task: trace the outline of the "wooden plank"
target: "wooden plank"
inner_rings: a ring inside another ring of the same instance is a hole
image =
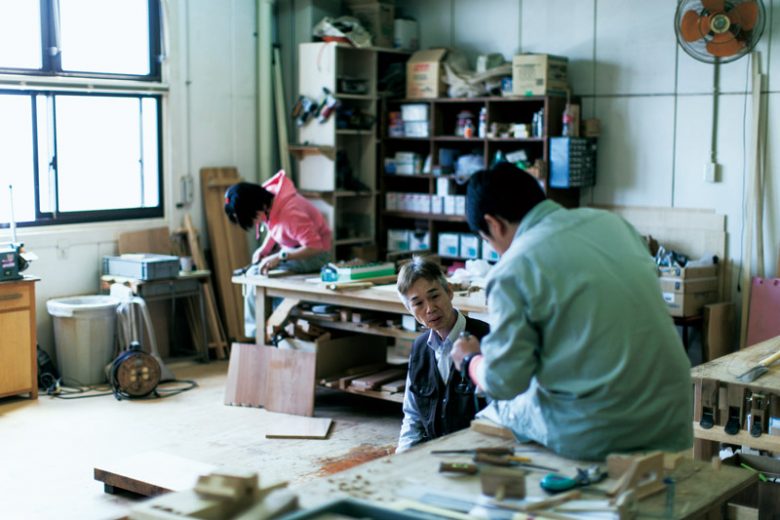
[[[406,375],[406,370],[394,368],[388,370],[355,379],[352,380],[351,385],[363,389],[377,390],[383,383],[395,380]]]
[[[401,378],[396,380],[386,383],[381,386],[381,390],[393,393],[396,393],[405,391],[406,380],[405,378]]]
[[[248,344],[234,343],[231,352],[225,395],[225,405],[261,406],[270,411],[275,412],[309,416],[313,416],[316,361],[316,354],[307,352]]]
[[[241,180],[235,168],[227,167],[225,168],[201,168],[201,188],[207,225],[211,246],[218,295],[227,329],[228,337],[235,339],[244,339],[243,322],[243,299],[240,287],[231,282],[232,271],[250,263],[249,249],[245,232],[230,222],[224,214],[224,192],[227,187]]]
[[[106,487],[106,491],[111,491],[116,488],[147,496],[154,496],[173,491],[178,491],[190,489],[195,485],[199,476],[208,474],[217,469],[216,466],[158,451],[150,451],[96,465],[94,469],[94,479],[103,482]]]
[[[208,279],[204,282],[203,294],[207,320],[207,332],[210,338],[210,344],[213,343],[216,349],[218,359],[225,359],[227,355],[227,339],[222,322],[217,309],[216,301],[210,279]],[[200,269],[207,269],[208,266],[201,248],[197,231],[192,222],[190,214],[185,214],[184,219],[184,228],[187,238],[190,256],[192,257],[195,264]]]
[[[259,407],[263,404],[261,399],[262,393],[264,368],[261,364],[258,345],[253,344],[233,343],[231,347],[227,378],[225,389],[224,404],[229,405]]]
[[[118,238],[118,254],[133,253],[172,254],[172,246],[169,227],[165,226],[163,227],[153,228],[146,230],[119,233]]]
[[[736,341],[735,328],[736,312],[736,308],[735,304],[731,302],[725,303],[717,303],[704,306],[703,338],[702,345],[703,350],[702,357],[705,362],[728,354],[733,352]]]
[[[328,435],[333,422],[331,418],[319,418],[303,417],[285,414],[274,414],[271,425],[266,433],[265,437],[271,439],[326,439]]]
[[[489,436],[492,436],[510,440],[515,440],[515,436],[511,430],[486,419],[473,419],[470,424],[470,430]]]
[[[273,335],[276,328],[280,327],[288,318],[291,312],[300,302],[300,300],[292,298],[284,298],[282,301],[272,313],[270,317],[266,321],[266,339],[268,342]]]

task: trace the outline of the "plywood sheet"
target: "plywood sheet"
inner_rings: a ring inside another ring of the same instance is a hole
[[[316,362],[315,353],[249,344],[234,343],[231,350],[225,394],[225,404],[260,407],[264,407],[269,411],[297,415],[312,416],[314,408],[314,397]]]
[[[133,253],[171,254],[172,248],[170,237],[170,231],[168,227],[164,226],[145,230],[120,233],[118,237],[118,254]]]
[[[780,335],[780,320],[778,316],[780,312],[780,278],[766,278],[754,277],[751,286],[747,336],[746,344],[750,346],[773,337]]]
[[[331,418],[323,418],[303,417],[285,414],[274,414],[270,427],[266,433],[266,438],[277,439],[326,439],[333,422]]]
[[[173,491],[178,491],[190,489],[194,486],[199,476],[209,474],[217,468],[213,465],[158,451],[150,451],[99,464],[94,468],[94,478],[108,486],[126,490],[146,496],[154,496]]]

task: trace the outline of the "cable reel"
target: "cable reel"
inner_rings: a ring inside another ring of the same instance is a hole
[[[139,398],[145,397],[153,393],[157,396],[156,389],[161,379],[161,366],[153,356],[143,351],[139,342],[133,340],[127,349],[119,355],[111,364],[109,368],[108,379],[113,391],[116,400]]]

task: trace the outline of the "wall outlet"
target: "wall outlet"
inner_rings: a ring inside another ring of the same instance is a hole
[[[705,165],[704,174],[704,178],[705,182],[715,183],[718,182],[719,165],[716,163],[709,163]]]

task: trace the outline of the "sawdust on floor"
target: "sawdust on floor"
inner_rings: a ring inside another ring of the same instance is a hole
[[[322,465],[317,474],[319,477],[332,475],[370,461],[395,453],[396,445],[377,446],[366,444],[362,444],[349,450],[347,454],[341,457],[325,458],[318,459]]]

